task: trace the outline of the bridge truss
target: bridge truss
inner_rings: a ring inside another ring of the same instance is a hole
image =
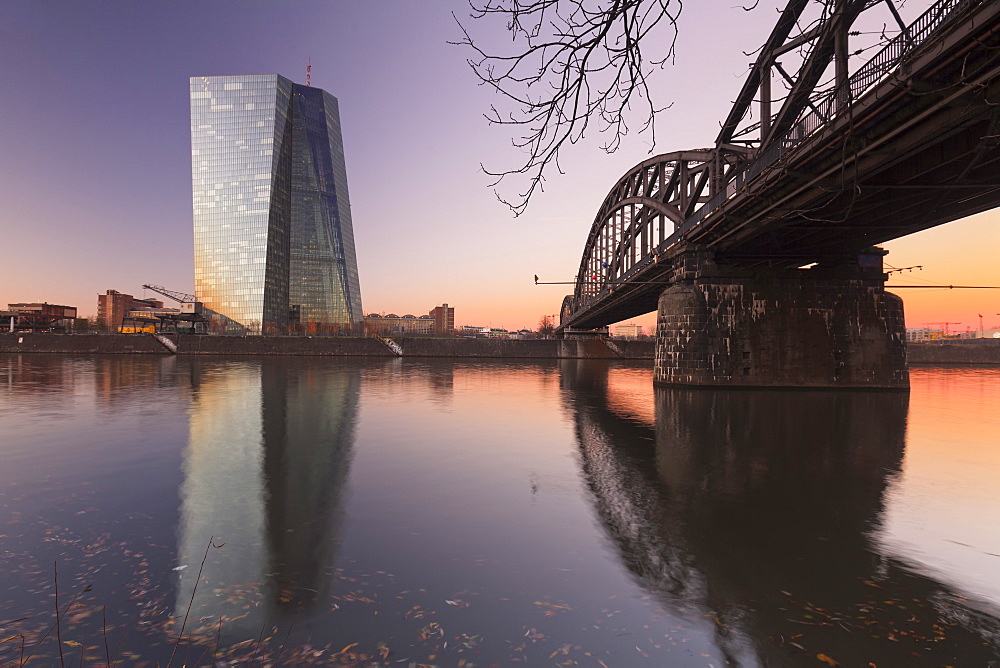
[[[573,293],[563,300],[559,327],[595,327],[656,309],[656,296],[670,278],[669,255],[683,245],[698,244],[728,255],[733,262],[801,265],[846,253],[1000,205],[1000,180],[992,176],[1000,159],[1000,3],[983,0],[938,0],[912,23],[904,24],[890,0],[885,0],[900,32],[852,73],[848,66],[848,37],[862,13],[881,3],[868,0],[821,0],[821,16],[800,28],[809,0],[789,0],[758,56],[712,148],[666,153],[638,164],[617,182],[602,203],[586,242]],[[770,94],[773,79],[784,82],[784,98],[779,106]],[[781,63],[794,52],[802,57],[798,69],[791,71]],[[755,102],[758,122],[749,123]]]

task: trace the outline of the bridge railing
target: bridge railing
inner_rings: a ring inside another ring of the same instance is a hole
[[[946,23],[955,19],[974,5],[980,4],[984,0],[938,0],[924,13],[893,39],[849,78],[848,85],[849,92],[837,88],[829,89],[815,98],[812,103],[813,110],[806,112],[785,134],[756,156],[754,160],[730,182],[725,191],[727,196],[734,194],[806,139],[827,125],[838,116],[849,109],[851,100],[858,99],[897,71],[899,63],[919,48]],[[721,197],[719,202],[708,202],[696,214],[699,223],[726,199]]]
[[[823,91],[813,98],[810,111],[804,113],[787,132],[758,154],[743,170],[739,172],[720,190],[695,211],[650,253],[637,260],[631,268],[616,279],[605,282],[596,294],[583,295],[579,284],[563,306],[572,308],[573,314],[605,297],[655,261],[656,257],[681,241],[727,200],[743,190],[751,182],[805,140],[850,109],[851,101],[859,98],[897,71],[899,63],[920,48],[946,24],[957,19],[974,6],[995,0],[939,0],[849,77],[847,89],[834,88]]]

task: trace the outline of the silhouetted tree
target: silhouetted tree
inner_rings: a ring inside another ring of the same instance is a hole
[[[519,52],[509,55],[494,55],[487,52],[459,20],[464,37],[458,43],[469,47],[477,54],[467,61],[481,82],[514,104],[515,112],[502,112],[492,105],[487,118],[493,124],[515,126],[520,134],[512,142],[528,155],[519,167],[496,171],[483,167],[484,171],[495,178],[492,188],[509,176],[526,176],[527,187],[510,200],[496,192],[498,198],[520,216],[534,192],[543,186],[545,168],[553,163],[560,174],[559,155],[564,145],[579,141],[593,118],[609,136],[602,148],[609,153],[616,151],[629,129],[625,114],[635,106],[641,107],[639,132],[648,131],[655,147],[655,108],[647,82],[647,75],[673,58],[682,0],[470,0],[471,18],[504,20]],[[643,45],[656,51],[651,59],[642,50]]]

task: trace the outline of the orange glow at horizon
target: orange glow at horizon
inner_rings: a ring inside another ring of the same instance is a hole
[[[886,287],[891,292],[893,285],[938,285],[1000,286],[1000,263],[997,258],[1000,247],[1000,208],[883,244],[889,252],[885,259],[886,264],[895,267],[922,265],[924,269],[892,275]],[[906,324],[910,328],[922,328],[929,323],[952,322],[948,331],[957,332],[979,329],[979,315],[983,315],[983,328],[1000,327],[1000,289],[946,289],[942,288],[904,289],[894,291],[903,299]],[[933,329],[943,328],[932,324]]]

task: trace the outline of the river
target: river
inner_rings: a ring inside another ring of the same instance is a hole
[[[0,354],[0,663],[18,665],[76,664],[161,665],[261,664],[495,666],[527,664],[601,666],[991,665],[1000,656],[1000,368],[914,368],[911,392],[654,390],[651,365],[593,360],[501,361],[346,358],[83,357]]]

